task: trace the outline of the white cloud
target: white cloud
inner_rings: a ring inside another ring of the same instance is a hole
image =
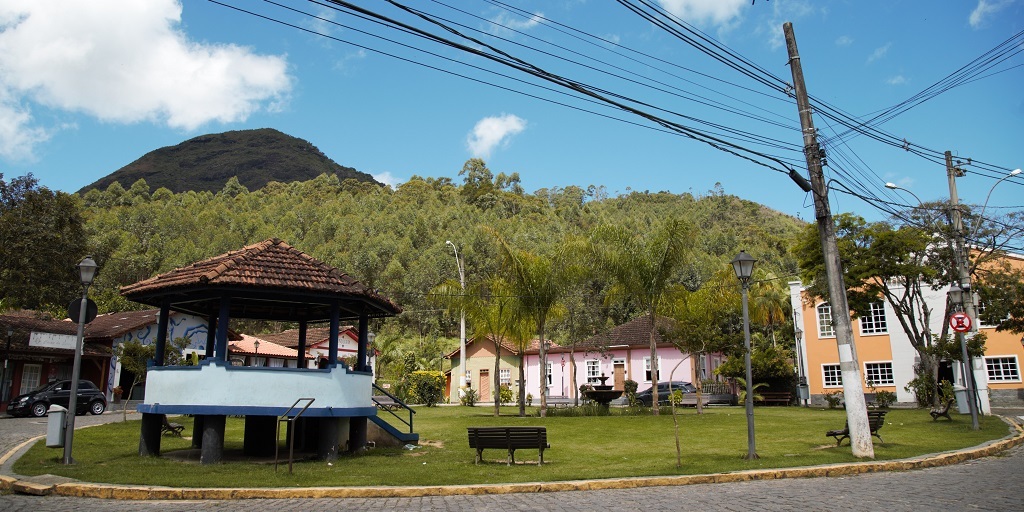
[[[500,33],[512,30],[523,32],[528,30],[536,26],[540,23],[544,16],[542,12],[538,12],[534,13],[527,18],[517,15],[513,15],[503,10],[498,16],[490,19],[493,24],[491,27],[491,33]]]
[[[285,102],[292,85],[284,56],[258,56],[251,49],[230,44],[212,44],[190,41],[180,26],[182,5],[176,0],[147,0],[143,2],[55,0],[40,2],[29,0],[5,0],[0,6],[0,127],[26,132],[18,151],[31,154],[34,145],[43,141],[49,129],[31,116],[32,105],[68,112],[83,113],[103,121],[119,123],[155,122],[177,129],[193,130],[209,122],[236,122],[261,109],[274,111]],[[9,150],[1,156],[15,156]]]
[[[488,158],[494,148],[500,145],[507,146],[511,137],[525,130],[527,121],[512,114],[502,114],[501,116],[484,118],[477,122],[472,131],[467,137],[467,146],[473,157]]]
[[[405,180],[403,180],[394,176],[389,172],[385,171],[385,172],[374,174],[371,175],[375,180],[388,186],[394,188]]]
[[[884,57],[885,57],[891,46],[891,43],[888,43],[883,46],[875,49],[873,53],[867,58],[867,63],[869,64]]]
[[[1012,4],[1014,0],[979,0],[978,4],[969,16],[969,23],[973,29],[979,29],[989,18],[1004,8]]]
[[[793,22],[814,14],[817,9],[824,12],[825,8],[806,0],[777,0],[765,4],[765,7],[770,6],[771,10],[770,15],[762,16],[762,20],[755,31],[760,35],[767,35],[769,45],[774,51],[785,46],[784,34],[782,28],[783,23],[787,21]]]
[[[850,46],[853,42],[853,40],[850,36],[843,35],[836,39],[835,43],[837,46],[844,47]]]
[[[739,16],[741,8],[747,4],[746,0],[658,0],[659,4],[667,11],[690,23],[697,25],[724,25],[729,23]]]
[[[896,75],[886,80],[886,83],[890,85],[904,85],[909,81],[902,75]]]

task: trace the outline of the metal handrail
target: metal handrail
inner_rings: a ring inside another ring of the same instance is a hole
[[[286,410],[284,414],[278,417],[275,435],[275,472],[277,471],[278,463],[280,426],[283,421],[289,423],[289,427],[287,433],[289,448],[288,468],[290,475],[292,472],[292,467],[294,451],[294,446],[295,428],[292,422],[300,417],[310,406],[316,400],[313,398],[299,398]],[[296,407],[301,401],[306,401],[306,404],[293,416],[288,416]]]
[[[416,412],[401,400],[376,384],[375,382],[372,385],[374,389],[379,391],[393,400],[394,404],[410,412],[408,421],[397,415],[394,411],[389,408],[384,408],[379,406],[384,405],[373,396],[371,398],[379,410],[385,410],[393,416],[399,421],[408,426],[409,430],[409,433],[413,433],[413,416]]]

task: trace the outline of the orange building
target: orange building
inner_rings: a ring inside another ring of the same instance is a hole
[[[891,306],[880,298],[869,313],[853,321],[855,353],[866,393],[884,390],[896,393],[898,403],[916,403],[916,396],[905,387],[914,377],[914,366],[919,359]],[[800,281],[789,282],[791,302],[797,334],[798,374],[805,379],[810,404],[825,405],[824,394],[842,391],[842,380],[839,364],[838,348],[832,323],[833,313],[829,304],[823,300],[810,301]],[[1024,347],[1020,333],[996,332],[994,325],[979,325],[978,329],[987,335],[985,356],[971,361],[983,411],[988,411],[990,406],[1020,406],[1024,401],[1024,383],[1021,372],[1021,362],[1024,358]],[[932,309],[931,331],[941,333],[947,288],[936,291],[926,290],[925,299]],[[955,361],[941,361],[939,374],[959,385],[963,384],[961,365]],[[1011,265],[1024,266],[1024,256],[1010,254]]]

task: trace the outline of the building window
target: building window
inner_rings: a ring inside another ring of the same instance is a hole
[[[547,360],[546,365],[546,374],[547,386],[551,386],[553,381],[552,378],[552,362]]]
[[[21,383],[19,394],[25,394],[35,390],[39,387],[41,375],[41,365],[37,364],[23,364]]]
[[[861,334],[880,334],[887,333],[887,325],[884,305],[883,301],[870,304],[870,309],[868,313],[860,318],[860,322]]]
[[[600,366],[598,360],[586,360],[586,369],[587,383],[592,384],[600,384]]]
[[[865,363],[865,378],[869,385],[894,385],[892,362],[881,362],[879,363]]]
[[[828,388],[841,387],[842,385],[842,375],[840,365],[836,364],[827,364],[822,366],[824,387]]]
[[[835,337],[834,327],[832,321],[832,314],[830,304],[824,303],[817,307],[818,329],[820,339],[821,338]]]
[[[651,361],[651,357],[644,357],[645,373],[645,382],[652,382]],[[657,362],[658,367],[658,371],[657,380],[661,382],[661,359],[659,355]]]
[[[500,385],[511,386],[511,369],[500,369],[499,372]]]
[[[988,380],[991,382],[1006,382],[1010,381],[1019,382],[1021,379],[1019,366],[1016,355],[1007,357],[989,357],[985,358]]]

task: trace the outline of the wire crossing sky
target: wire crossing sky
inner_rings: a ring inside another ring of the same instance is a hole
[[[959,180],[961,202],[980,206],[992,185],[1024,162],[1024,0],[979,0],[935,8],[916,2],[848,2],[711,0],[620,0],[612,2],[464,0],[410,1],[197,0],[3,2],[0,11],[0,170],[6,177],[32,173],[50,188],[74,191],[154,149],[207,133],[269,126],[310,141],[336,162],[373,174],[394,187],[413,175],[454,178],[467,158],[483,157],[494,172],[519,172],[525,189],[598,185],[612,194],[649,190],[706,195],[720,190],[811,221],[811,200],[785,174],[791,167],[806,174],[781,25],[793,21],[833,193],[833,208],[878,220],[917,203],[909,194],[884,187],[892,181],[926,201],[947,198],[943,152],[950,149],[968,174]],[[1003,181],[992,193],[986,214],[1021,210],[1021,176]]]

